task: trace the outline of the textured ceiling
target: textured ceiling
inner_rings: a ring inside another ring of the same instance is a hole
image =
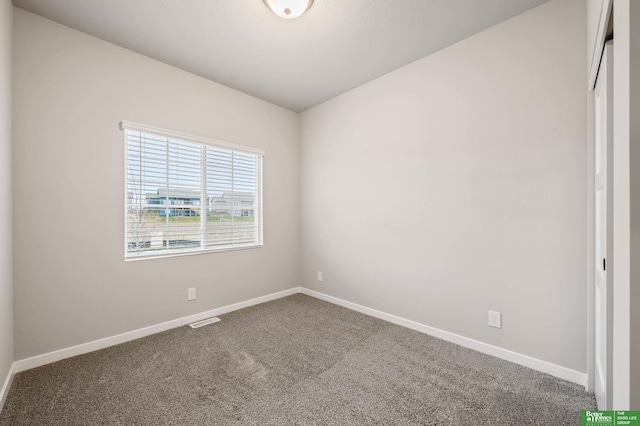
[[[284,20],[272,13],[261,0],[13,0],[14,5],[71,27],[294,111],[302,111],[543,3],[548,0],[316,0],[308,12],[296,20]]]

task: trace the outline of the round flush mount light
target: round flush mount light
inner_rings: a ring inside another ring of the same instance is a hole
[[[264,3],[278,16],[285,19],[294,19],[300,16],[308,10],[313,3],[313,0],[263,0]]]

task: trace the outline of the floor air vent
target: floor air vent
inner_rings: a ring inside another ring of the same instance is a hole
[[[191,328],[197,328],[202,327],[206,325],[212,324],[220,321],[220,319],[216,317],[211,317],[213,318],[209,318],[199,321],[189,324]]]

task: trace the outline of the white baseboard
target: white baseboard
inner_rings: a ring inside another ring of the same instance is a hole
[[[13,374],[55,362],[64,359],[102,349],[154,334],[208,318],[213,316],[217,316],[251,306],[285,297],[300,292],[300,287],[295,287],[290,289],[245,301],[196,314],[169,321],[132,331],[59,350],[16,361],[13,365]]]
[[[2,412],[8,393],[12,383],[15,372],[15,361],[11,366],[4,381],[2,388],[0,390],[0,412]]]
[[[301,293],[362,313],[374,317],[424,333],[461,346],[530,368],[586,387],[587,381],[587,374],[560,366],[525,355],[442,330],[373,309],[305,288],[300,288]]]

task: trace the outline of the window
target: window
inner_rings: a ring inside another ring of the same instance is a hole
[[[121,122],[125,142],[125,259],[145,258],[229,250],[262,246],[262,164],[264,152],[256,149],[179,133],[128,122]]]

